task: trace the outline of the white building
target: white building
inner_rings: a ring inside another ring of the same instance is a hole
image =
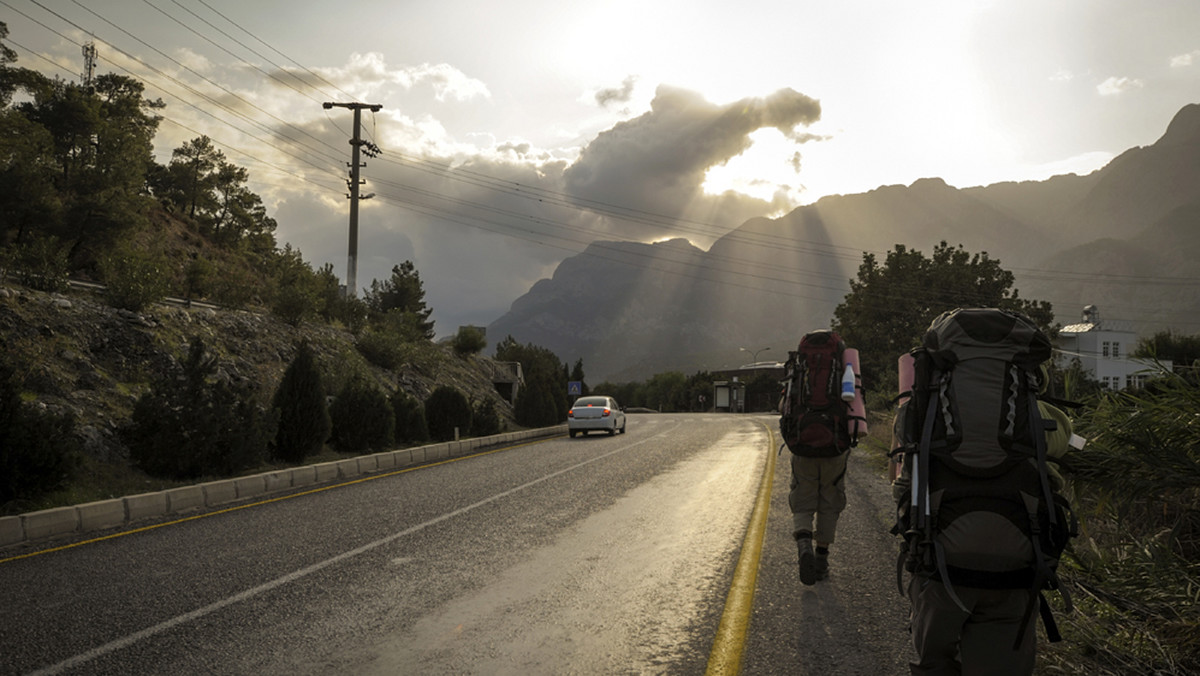
[[[1088,305],[1083,310],[1081,323],[1068,325],[1061,330],[1058,337],[1057,362],[1061,367],[1068,367],[1073,359],[1078,358],[1084,371],[1088,372],[1107,389],[1120,390],[1130,387],[1140,387],[1160,370],[1152,360],[1134,359],[1130,356],[1137,346],[1137,336],[1128,323],[1114,320],[1101,320],[1098,308],[1094,305]],[[1168,370],[1172,367],[1171,361],[1163,361],[1160,366]]]

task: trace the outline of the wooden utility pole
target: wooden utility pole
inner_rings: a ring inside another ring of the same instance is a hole
[[[350,177],[348,181],[350,206],[349,228],[348,263],[346,286],[347,298],[357,297],[357,273],[358,203],[360,199],[368,199],[374,194],[360,197],[359,186],[366,181],[360,178],[359,168],[366,165],[360,163],[360,147],[368,143],[361,140],[361,112],[364,108],[376,113],[383,107],[379,104],[349,103],[341,103],[325,102],[322,108],[342,107],[351,109],[354,115],[353,134],[350,143],[352,147],[352,158],[350,164]]]

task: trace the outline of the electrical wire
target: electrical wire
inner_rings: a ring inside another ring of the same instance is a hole
[[[846,261],[859,259],[864,252],[856,248],[817,243],[793,237],[743,232],[703,221],[674,217],[495,177],[470,168],[402,155],[394,159],[386,154],[382,160],[398,168],[414,170],[464,185],[530,201],[534,204],[569,209],[636,226],[647,226],[707,239],[722,238],[726,241],[797,253],[804,253]],[[380,190],[383,201],[436,218],[541,245],[578,253],[581,246],[593,245],[594,232],[584,227],[527,213],[501,209],[492,204],[459,198],[395,181],[371,179],[390,190]],[[1098,277],[1084,273],[1008,268],[1022,273],[1023,278],[1050,281],[1126,284],[1133,283],[1169,287],[1190,285],[1200,280],[1193,278],[1156,277],[1135,275]],[[741,273],[745,278],[770,285],[805,284],[786,278],[796,271],[784,266],[741,258],[729,257],[718,261],[730,267],[756,265],[759,271],[773,271],[780,274]],[[169,94],[278,152],[288,154],[303,164],[324,170],[328,168],[305,157],[285,151],[280,147],[228,122],[164,89]],[[334,85],[273,47],[205,2],[200,0],[201,5],[327,85],[337,89]],[[172,2],[220,34],[284,72],[288,71],[178,2]],[[215,103],[212,99],[114,45],[118,51],[195,95]],[[222,109],[309,152],[316,150],[227,107]],[[142,0],[165,16],[244,63],[239,57],[147,0]],[[74,0],[75,4],[183,68],[187,67]],[[263,165],[299,178],[303,176],[240,151],[234,150],[231,144],[217,143]],[[400,196],[400,191],[444,202],[447,206],[435,206]],[[492,214],[509,220],[466,215],[453,211],[451,207]],[[34,0],[30,1],[79,30],[85,30]],[[807,284],[816,288],[845,294],[846,284],[837,287]],[[810,271],[813,276],[846,282],[846,278]],[[665,256],[645,254],[648,264],[662,263]],[[236,95],[193,70],[187,70],[231,95]],[[922,290],[900,287],[892,298]],[[68,40],[73,41],[26,14],[20,14]],[[251,104],[255,109],[284,125],[288,123]],[[537,228],[559,230],[559,234],[543,232],[535,234]],[[259,72],[283,84],[280,79],[259,68]],[[177,121],[165,118],[184,129],[195,131]],[[334,147],[300,130],[326,147]],[[288,84],[296,93],[315,99]],[[312,85],[293,74],[297,81],[308,86]],[[0,0],[1,4],[17,11],[7,2]],[[320,153],[326,159],[342,160]],[[304,178],[315,185],[326,187],[320,183]],[[693,265],[682,261],[672,261],[684,265]],[[828,299],[798,296],[815,300]],[[548,243],[546,237],[558,243]],[[698,275],[694,279],[708,279]]]

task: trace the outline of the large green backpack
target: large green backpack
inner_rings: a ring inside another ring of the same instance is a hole
[[[1013,312],[981,308],[947,311],[932,322],[920,347],[912,351],[913,385],[910,392],[901,392],[896,424],[897,454],[903,454],[904,467],[898,491],[898,520],[894,533],[905,535],[897,571],[902,580],[902,568],[943,581],[955,602],[962,606],[953,586],[1030,590],[1026,624],[1039,600],[1049,640],[1060,639],[1041,590],[1058,589],[1070,610],[1070,598],[1055,574],[1059,557],[1079,528],[1073,512],[1055,486],[1057,475],[1047,463],[1065,452],[1070,422],[1060,410],[1037,398],[1046,385],[1044,363],[1052,356],[1050,340],[1028,318]]]

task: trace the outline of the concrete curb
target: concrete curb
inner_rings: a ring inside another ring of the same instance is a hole
[[[384,452],[336,461],[216,481],[72,506],[49,509],[12,516],[0,517],[0,547],[74,533],[84,533],[127,525],[143,519],[168,516],[194,510],[223,506],[237,501],[266,496],[283,491],[342,480],[465,456],[485,448],[502,446],[565,433],[565,424],[458,441]]]

